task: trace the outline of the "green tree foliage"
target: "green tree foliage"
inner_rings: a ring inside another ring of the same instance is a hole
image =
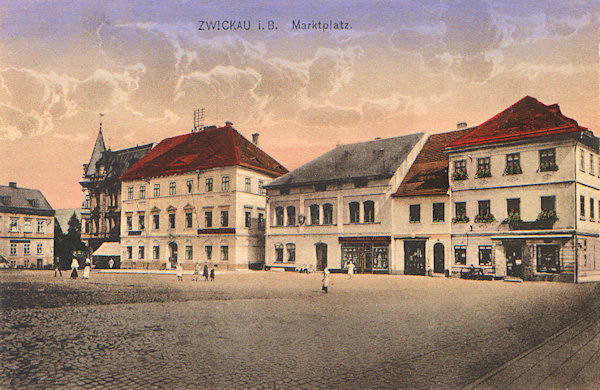
[[[81,240],[81,224],[74,212],[68,222],[68,229],[66,234],[64,234],[55,217],[54,245],[55,251],[55,256],[59,257],[60,265],[61,269],[69,269],[74,254],[78,252],[83,252],[87,249],[85,245]]]

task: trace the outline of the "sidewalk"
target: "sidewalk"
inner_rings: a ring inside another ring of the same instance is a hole
[[[103,273],[128,274],[148,274],[171,275],[176,275],[176,269],[163,270],[141,269],[93,269],[94,272]],[[245,269],[233,270],[219,270],[215,269],[215,274],[238,273],[244,273],[257,272],[250,270]],[[193,275],[194,271],[192,270],[184,270],[183,273],[185,275]]]
[[[600,388],[600,312],[596,308],[594,312],[550,337],[541,344],[529,350],[467,386],[464,389],[595,389]]]

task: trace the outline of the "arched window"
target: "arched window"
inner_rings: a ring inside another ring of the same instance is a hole
[[[281,243],[276,243],[275,245],[275,249],[276,255],[275,262],[283,262],[283,244]]]
[[[332,204],[327,203],[323,205],[323,224],[333,224],[333,208]]]
[[[366,223],[370,223],[374,222],[374,202],[370,200],[363,202],[364,212],[364,222]]]
[[[275,208],[275,225],[278,226],[283,226],[284,222],[284,212],[283,207],[280,206]]]
[[[350,202],[349,205],[349,209],[350,223],[358,223],[360,222],[360,218],[359,203],[357,202]]]
[[[295,262],[295,254],[296,248],[295,244],[291,243],[287,243],[286,246],[288,257],[287,261],[290,262]]]
[[[315,204],[314,204],[310,206],[310,218],[311,216],[310,224],[313,225],[317,225],[319,224],[320,214],[319,216],[320,211],[319,209],[319,205]]]
[[[286,208],[287,214],[287,224],[288,226],[292,226],[296,224],[296,211],[294,206],[289,206]]]

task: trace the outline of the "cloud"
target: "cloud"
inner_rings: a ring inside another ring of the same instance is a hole
[[[333,127],[344,126],[348,126],[359,122],[361,118],[361,114],[356,110],[331,107],[313,107],[308,109],[304,110],[299,113],[299,117],[302,124],[309,126],[329,126]]]

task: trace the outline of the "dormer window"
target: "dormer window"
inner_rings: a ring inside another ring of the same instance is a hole
[[[39,201],[36,199],[27,199],[28,202],[30,206],[34,208],[38,208],[39,206]]]
[[[0,196],[0,204],[4,205],[5,206],[10,206],[11,204],[11,197],[9,196]]]

